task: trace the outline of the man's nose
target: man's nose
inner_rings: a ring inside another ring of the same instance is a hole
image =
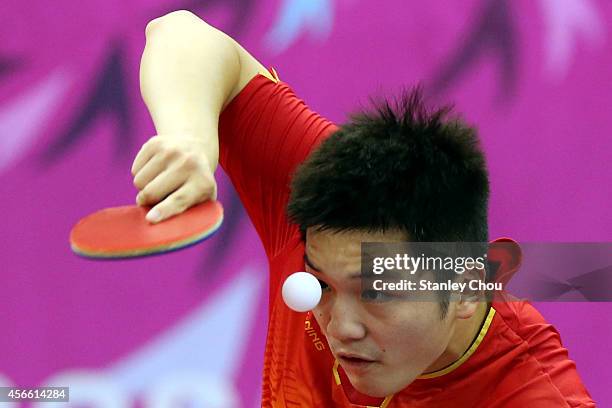
[[[336,340],[342,342],[348,342],[363,339],[366,334],[366,329],[360,319],[359,314],[355,307],[350,305],[350,301],[346,301],[339,297],[335,299],[329,311],[330,315],[330,318],[327,325],[327,334]]]

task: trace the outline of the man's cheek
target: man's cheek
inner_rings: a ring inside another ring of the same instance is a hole
[[[327,316],[324,312],[321,307],[317,307],[311,311],[319,327],[322,334],[326,336],[327,336],[326,330],[327,324],[329,319],[325,316]]]

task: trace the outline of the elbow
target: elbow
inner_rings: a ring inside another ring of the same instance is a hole
[[[193,13],[187,10],[177,10],[152,20],[146,25],[145,32],[146,38],[149,38],[157,32],[170,30],[171,31],[175,31],[180,28],[182,30],[189,27],[201,28],[203,26],[209,26],[203,20]]]

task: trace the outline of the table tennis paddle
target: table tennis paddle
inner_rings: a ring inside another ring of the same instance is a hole
[[[70,242],[72,250],[77,254],[88,258],[109,259],[138,257],[168,252],[187,247],[204,240],[212,235],[220,226],[223,220],[223,207],[218,201],[207,201],[190,208],[184,212],[156,224],[149,223],[145,217],[150,208],[133,205],[107,208],[91,214],[81,219],[72,229],[70,235]]]

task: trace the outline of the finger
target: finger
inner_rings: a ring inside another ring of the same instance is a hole
[[[199,202],[203,201],[203,197],[199,200],[194,199],[196,196],[191,188],[186,184],[183,185],[150,210],[146,217],[149,222],[154,223],[160,222],[184,211],[191,206]]]
[[[207,199],[213,200],[217,200],[217,194],[218,190],[216,180],[214,179],[214,175],[211,175],[211,179],[209,180],[208,181],[203,193],[204,193],[204,198]]]
[[[137,204],[142,205],[153,205],[158,203],[178,189],[183,185],[186,180],[186,176],[183,174],[171,169],[168,169],[163,171],[148,184],[137,196]]]
[[[155,138],[151,138],[150,140],[145,143],[137,154],[133,162],[131,170],[132,175],[136,175],[140,170],[153,156],[157,152],[159,147],[158,143]]]
[[[134,186],[140,190],[145,189],[148,184],[170,166],[169,165],[166,155],[158,153],[147,162],[137,173],[134,178],[133,182]]]

